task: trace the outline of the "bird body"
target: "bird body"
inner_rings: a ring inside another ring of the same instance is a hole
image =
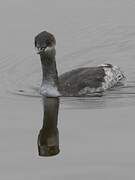
[[[113,87],[119,83],[123,81],[124,76],[119,67],[110,65],[111,64],[102,64],[102,65],[95,67],[87,67],[75,69],[65,73],[59,76],[59,90],[63,96],[63,94],[66,96],[88,96],[94,94],[92,93],[97,93],[104,92],[104,91]]]
[[[110,64],[102,64],[96,67],[85,67],[71,70],[71,71],[66,72],[58,77],[57,69],[56,65],[55,56],[56,52],[55,48],[56,42],[55,38],[52,34],[45,31],[43,31],[35,37],[35,46],[40,56],[42,67],[43,77],[40,92],[42,95],[51,97],[64,96],[90,96],[95,93],[100,93],[117,85],[122,81],[125,77],[123,73],[118,66],[114,66]]]

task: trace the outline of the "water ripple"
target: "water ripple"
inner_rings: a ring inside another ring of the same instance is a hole
[[[61,105],[65,108],[80,108],[84,109],[89,108],[103,108],[116,107],[131,106],[135,106],[135,80],[134,82],[135,72],[134,68],[135,66],[135,60],[134,62],[135,54],[134,50],[135,48],[135,27],[133,26],[117,25],[105,24],[98,27],[94,28],[90,26],[80,28],[72,40],[76,42],[79,46],[74,47],[69,53],[60,57],[57,57],[57,63],[59,68],[59,72],[64,72],[74,68],[81,67],[97,65],[103,63],[110,63],[114,64],[119,65],[126,74],[128,79],[126,85],[123,87],[117,87],[106,92],[105,92],[103,96],[99,97],[80,98],[76,97],[61,97]],[[39,89],[41,81],[41,69],[40,60],[38,56],[33,54],[25,57],[13,55],[10,54],[0,58],[1,83],[0,88],[3,95],[7,92],[10,97],[10,94],[21,95],[34,98],[37,97],[41,97],[39,93]]]

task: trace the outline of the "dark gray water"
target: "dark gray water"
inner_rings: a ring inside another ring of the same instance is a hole
[[[135,2],[132,0],[95,0],[85,1],[70,0],[68,1],[62,0],[55,2],[47,0],[43,1],[11,1],[8,0],[0,3],[0,10],[1,30],[0,37],[1,41],[0,46],[0,69],[1,73],[0,80],[0,90],[1,94],[0,109],[1,116],[0,127],[0,139],[1,143],[0,152],[0,172],[2,179],[41,179],[45,178],[52,179],[93,179],[98,180],[119,179],[134,179],[135,175],[134,171],[135,165],[135,146],[134,142],[135,136],[135,124],[134,120],[135,102],[135,72],[134,68],[135,64],[135,23],[134,19],[135,13]],[[51,32],[56,36],[57,42],[57,63],[59,74],[74,68],[85,66],[92,66],[104,63],[110,63],[120,66],[125,73],[127,80],[125,86],[116,88],[106,92],[103,97],[83,98],[61,98],[59,117],[60,145],[61,152],[58,156],[50,158],[38,158],[37,147],[36,143],[38,132],[42,123],[42,105],[38,90],[40,86],[41,78],[41,70],[40,61],[34,50],[33,40],[35,35],[43,30],[47,30]]]

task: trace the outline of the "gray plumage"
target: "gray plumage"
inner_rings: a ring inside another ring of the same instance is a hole
[[[104,82],[104,78],[105,74],[103,67],[88,67],[84,68],[80,68],[72,70],[63,74],[59,76],[59,90],[62,95],[64,94],[66,96],[70,95],[71,96],[75,96],[82,95],[78,93],[86,87],[93,88],[97,89],[98,88],[102,86],[102,82]]]
[[[43,95],[48,96],[88,96],[93,93],[97,93],[105,91],[105,90],[115,86],[118,83],[124,78],[124,76],[119,67],[111,65],[112,64],[103,64],[99,66],[95,67],[87,67],[75,69],[70,71],[63,74],[58,77],[57,69],[56,65],[55,56],[56,53],[55,48],[56,42],[55,38],[52,34],[45,31],[43,31],[35,37],[35,46],[41,59],[42,69],[43,75],[41,89],[40,93]]]

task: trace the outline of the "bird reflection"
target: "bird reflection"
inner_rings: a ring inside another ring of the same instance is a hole
[[[39,156],[52,156],[58,154],[60,152],[59,147],[59,132],[57,127],[58,119],[59,102],[59,98],[57,97],[43,97],[43,107],[44,111],[43,120],[43,125],[39,133],[38,138],[38,148]]]

